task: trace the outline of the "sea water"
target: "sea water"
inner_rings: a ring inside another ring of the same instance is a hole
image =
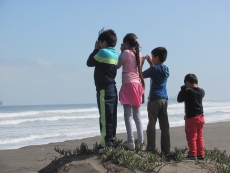
[[[73,104],[69,105],[50,105],[16,106],[0,106],[0,150],[5,149],[15,149],[26,146],[31,145],[47,144],[53,142],[60,142],[68,140],[79,139],[100,135],[99,124],[99,114],[97,104]],[[203,101],[205,119],[206,123],[225,122],[230,120],[230,101]],[[168,112],[170,127],[183,126],[184,124],[184,103],[178,103],[174,100],[169,100]],[[117,123],[117,133],[127,132],[126,131],[123,114],[123,107],[118,104]],[[143,126],[143,129],[146,130],[148,121],[147,110],[147,103],[141,105],[141,114]],[[133,120],[133,130],[136,131],[135,125]],[[159,126],[157,122],[157,129]]]

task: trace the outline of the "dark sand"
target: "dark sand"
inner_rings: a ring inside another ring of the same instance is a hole
[[[55,146],[56,146],[62,149],[74,149],[79,146],[85,141],[91,150],[96,142],[100,143],[100,136],[96,136],[98,137],[87,138],[79,140],[74,140],[62,142],[46,144],[44,145],[29,146],[18,149],[6,150],[0,150],[0,173],[34,173],[48,166],[54,158],[55,156],[59,157],[60,155],[54,150]],[[107,169],[112,167],[114,171],[121,172],[133,172],[120,166],[102,164],[100,159],[95,155],[80,155],[78,156],[71,157],[55,164],[65,166],[66,172],[73,173],[77,172],[82,173],[100,173],[108,172]],[[204,131],[205,148],[210,149],[216,147],[221,150],[226,150],[229,155],[230,153],[230,122],[223,122],[219,123],[215,123],[205,124]],[[182,173],[197,172],[195,173],[203,172],[207,172],[207,165],[203,163],[197,164],[193,161],[184,161],[177,163],[171,163],[161,168],[159,172],[165,173],[169,173],[173,172]],[[184,131],[184,127],[173,127],[170,129],[171,139],[171,151],[175,147],[182,148],[187,147],[187,143]],[[160,130],[157,130],[157,146],[160,150]],[[126,140],[126,133],[116,134],[118,139]],[[146,132],[145,135],[145,142],[146,140]]]

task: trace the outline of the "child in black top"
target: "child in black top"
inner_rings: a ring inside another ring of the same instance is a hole
[[[204,159],[204,147],[203,132],[203,128],[205,121],[204,122],[203,109],[202,100],[205,94],[204,90],[203,89],[198,87],[198,81],[197,77],[193,74],[187,74],[185,77],[184,81],[185,85],[181,86],[181,89],[178,95],[177,100],[179,102],[185,102],[185,114],[184,118],[185,122],[185,131],[188,144],[189,148],[188,156],[186,158],[192,160],[196,158],[200,159]]]

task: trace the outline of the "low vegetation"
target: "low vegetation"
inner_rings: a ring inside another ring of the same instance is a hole
[[[106,162],[125,167],[131,170],[150,171],[158,171],[164,166],[173,162],[180,162],[184,160],[188,150],[187,148],[179,148],[175,147],[173,151],[171,151],[169,155],[165,155],[158,150],[152,151],[143,150],[145,146],[145,144],[138,147],[133,151],[128,150],[122,146],[121,147],[122,140],[116,139],[114,143],[114,149],[105,148],[105,152],[99,155],[103,162]],[[200,162],[204,162],[211,165],[211,167],[207,168],[209,172],[220,173],[230,173],[230,155],[227,154],[225,150],[221,152],[218,148],[210,149],[205,149],[205,161],[195,160],[195,164],[199,164]],[[61,157],[72,156],[82,154],[97,154],[98,147],[98,143],[94,144],[93,149],[89,149],[86,143],[82,143],[80,146],[73,150],[66,150],[55,147],[54,150],[59,153]]]

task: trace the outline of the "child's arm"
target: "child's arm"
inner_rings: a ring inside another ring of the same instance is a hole
[[[151,68],[152,65],[153,67],[152,60],[149,55],[146,55],[145,58],[149,64]]]
[[[118,60],[117,69],[119,69],[125,62],[127,56],[129,56],[127,52],[123,50],[123,51],[120,55]]]
[[[143,55],[140,67],[141,68],[142,76],[143,78],[147,78],[152,76],[150,75],[155,73],[152,73],[152,70],[154,69],[150,69],[150,68],[146,70],[143,72],[143,70],[142,70],[145,59],[146,59],[150,66],[151,68],[153,66],[152,61],[149,55],[147,55],[144,57]]]
[[[180,87],[182,88],[181,89],[179,93],[178,92],[177,100],[179,103],[184,102],[186,98],[186,86],[184,85]]]
[[[152,67],[149,67],[149,68],[143,71],[142,72],[142,77],[145,78],[154,78],[154,77],[156,73],[156,69]]]
[[[144,77],[143,72],[142,71],[145,60],[145,58],[146,57],[142,56],[140,62],[140,69],[142,77],[143,79]]]
[[[87,66],[89,67],[93,67],[99,64],[99,62],[95,60],[94,56],[96,55],[99,50],[99,45],[97,41],[95,44],[95,48],[93,52],[89,55],[87,62]]]

